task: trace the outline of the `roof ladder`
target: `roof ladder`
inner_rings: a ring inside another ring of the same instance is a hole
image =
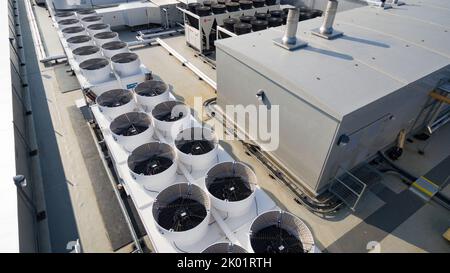
[[[450,80],[442,82],[434,90],[430,92],[427,100],[416,119],[412,127],[412,129],[416,128],[417,122],[421,121],[423,127],[419,127],[419,134],[415,134],[415,138],[425,140],[436,131],[450,121]],[[421,133],[420,130],[424,130]]]
[[[344,172],[337,172],[341,174],[337,177],[334,177],[330,184],[329,191],[335,195],[345,203],[348,207],[354,211],[362,196],[367,186],[366,184],[359,179],[356,175],[349,171],[341,167],[339,168]]]

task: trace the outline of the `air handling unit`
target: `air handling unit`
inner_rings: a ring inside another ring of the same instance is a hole
[[[270,115],[279,110],[279,122],[270,125],[274,131],[279,124],[279,132],[273,132],[273,143],[280,143],[272,150],[268,142],[246,128],[246,119],[234,120],[240,130],[246,133],[284,173],[289,175],[293,183],[314,195],[320,194],[339,181],[341,176],[352,176],[352,169],[376,156],[377,152],[394,144],[399,133],[403,129],[408,133],[416,132],[424,122],[416,120],[429,97],[430,92],[438,89],[441,82],[448,82],[450,77],[450,37],[446,31],[450,24],[447,10],[424,5],[405,5],[398,9],[379,9],[372,7],[362,7],[334,14],[336,8],[332,4],[323,17],[300,22],[295,33],[289,25],[216,41],[217,55],[217,107],[224,110],[227,105],[255,105],[268,110]],[[300,41],[306,44],[298,49],[291,47]],[[336,15],[333,29],[333,18],[326,17]],[[344,33],[329,38],[334,33]]]
[[[104,22],[111,25],[113,27],[123,27],[121,26],[132,27],[155,25],[159,25],[165,28],[175,27],[177,22],[182,22],[182,15],[176,8],[176,6],[179,2],[175,0],[154,0],[152,1],[138,1],[127,3],[123,3],[116,6],[106,8],[98,9],[97,13],[103,16]]]

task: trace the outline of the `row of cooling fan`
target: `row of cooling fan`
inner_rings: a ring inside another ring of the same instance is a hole
[[[218,162],[218,141],[213,131],[205,127],[190,127],[190,109],[184,103],[169,100],[167,95],[158,104],[146,103],[139,103],[139,96],[156,99],[161,95],[169,93],[168,87],[161,81],[151,80],[139,84],[133,92],[126,90],[113,90],[105,92],[97,98],[97,104],[106,117],[111,120],[110,130],[119,144],[130,152],[127,163],[131,176],[147,190],[158,193],[153,205],[152,212],[157,225],[164,235],[180,247],[191,245],[200,240],[207,232],[209,226],[211,206],[231,217],[238,217],[250,213],[254,201],[257,179],[251,168],[243,163],[235,162]],[[301,235],[295,226],[289,227],[287,219],[296,217],[279,211],[274,211],[284,218],[271,221],[262,227],[252,225],[250,239],[253,252],[301,252],[310,251],[313,244],[312,237]],[[174,183],[179,163],[191,171],[205,171],[204,190],[198,185],[186,183]],[[205,252],[218,251],[243,251],[242,247],[222,242],[205,250]],[[156,130],[165,138],[173,141],[173,146],[163,142],[150,141]],[[125,112],[137,108],[147,109],[147,112]],[[264,213],[255,218],[254,223],[258,223],[256,219],[267,218],[268,214]],[[292,222],[305,226],[300,220]],[[309,231],[306,227],[302,231]]]
[[[55,18],[57,25],[71,52],[80,70],[89,83],[93,84],[97,84],[105,82],[111,79],[113,71],[120,77],[126,77],[138,74],[141,70],[141,63],[138,55],[129,51],[127,44],[119,39],[119,33],[111,31],[110,25],[104,24],[102,16],[97,15],[95,10],[79,12],[59,12],[55,14]]]

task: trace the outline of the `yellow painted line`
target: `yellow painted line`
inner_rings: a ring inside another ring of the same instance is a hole
[[[412,186],[416,188],[426,194],[431,197],[432,195],[432,193],[428,190],[419,185],[416,181]]]
[[[443,235],[444,238],[450,242],[450,228],[448,229],[447,230]]]
[[[420,177],[423,179],[434,186],[434,187],[438,188],[440,187],[425,177],[423,176]]]

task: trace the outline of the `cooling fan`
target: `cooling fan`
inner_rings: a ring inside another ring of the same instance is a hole
[[[253,235],[251,237],[253,250],[257,253],[303,253],[304,251],[302,246],[302,242],[295,236],[290,233],[278,225],[271,225],[258,231]]]
[[[163,156],[157,155],[153,155],[148,159],[138,163],[137,162],[132,171],[138,174],[149,175],[155,175],[163,172],[169,168],[173,163],[173,161],[169,158]]]
[[[238,201],[242,200],[246,198],[252,194],[252,190],[249,183],[238,176],[227,176],[225,177],[220,177],[214,178],[214,180],[210,183],[208,187],[208,191],[214,196],[222,200],[227,200],[232,202],[234,201]]]
[[[177,232],[189,230],[195,227],[201,223],[205,219],[207,212],[205,206],[199,202],[189,198],[188,196],[184,196],[176,199],[164,206],[160,207],[158,218],[158,223],[164,228],[168,230],[172,230]]]
[[[189,141],[185,141],[176,147],[182,152],[186,154],[196,155],[200,155],[205,154],[209,152],[214,149],[214,145],[215,144],[210,141],[206,140],[193,140]]]

